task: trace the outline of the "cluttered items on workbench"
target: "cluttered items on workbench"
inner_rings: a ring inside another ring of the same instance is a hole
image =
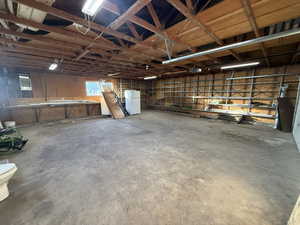
[[[25,146],[28,141],[28,139],[25,139],[21,134],[19,130],[16,129],[18,128],[12,127],[3,128],[1,125],[0,132],[0,155],[2,154],[13,153],[22,151],[24,146]]]

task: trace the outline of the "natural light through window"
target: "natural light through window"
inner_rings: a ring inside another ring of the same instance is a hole
[[[101,81],[86,81],[86,90],[87,96],[102,96],[102,91],[103,93],[104,89],[108,89],[112,90],[113,88],[113,86],[111,82]]]
[[[30,75],[24,74],[19,74],[19,82],[21,91],[32,91],[32,87],[31,80],[29,76]]]
[[[99,96],[101,95],[100,84],[98,81],[86,81],[86,92],[87,96]]]

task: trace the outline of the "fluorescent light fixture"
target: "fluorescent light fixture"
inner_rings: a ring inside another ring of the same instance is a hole
[[[203,71],[201,70],[203,69],[199,68],[193,67],[195,68],[192,68],[188,71],[194,73],[199,73]]]
[[[224,66],[221,67],[222,70],[231,69],[244,67],[255,66],[260,64],[260,62],[248,62],[250,63],[245,63],[235,64]]]
[[[54,70],[58,67],[58,64],[57,63],[53,63],[49,66],[49,70],[53,71]]]
[[[115,76],[120,74],[120,72],[115,73],[107,74],[107,76]]]
[[[100,7],[101,5],[104,1],[105,0],[86,0],[86,1],[82,9],[82,12],[90,16],[94,16]]]
[[[19,75],[19,78],[24,79],[30,79],[29,76],[25,76]]]
[[[148,80],[155,79],[158,77],[156,76],[151,76],[149,77],[144,77],[144,80]]]

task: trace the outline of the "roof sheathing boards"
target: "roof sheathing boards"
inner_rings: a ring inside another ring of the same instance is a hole
[[[250,25],[239,0],[225,0],[204,11],[197,14],[196,17],[209,27],[219,38],[223,39],[239,35],[243,33],[252,32],[252,29]],[[283,21],[283,17],[286,20],[298,17],[300,10],[300,4],[299,0],[278,0],[282,3],[280,4],[271,0],[252,0],[251,2],[256,18],[258,22],[259,28]],[[180,38],[180,40],[188,43],[191,45],[196,47],[208,44],[214,41],[198,27],[187,19],[182,21],[166,30],[167,34]],[[164,47],[164,42],[155,36],[152,36],[145,40],[145,42],[150,43],[156,43],[158,47]],[[181,46],[177,46],[176,48],[181,51],[186,50]],[[156,55],[161,57],[162,55],[157,50]],[[272,15],[276,14],[276,16]]]
[[[0,11],[6,11],[13,12],[13,8],[12,3],[10,0],[9,1],[5,0],[0,0]]]
[[[80,8],[86,0],[56,0],[51,8],[40,5],[33,0],[12,0],[29,6],[30,11],[34,7],[49,12],[43,21],[35,25],[42,30],[36,32],[25,29],[24,33],[31,34],[24,38],[29,41],[28,46],[20,45],[21,47],[47,51],[54,55],[52,48],[56,47],[57,54],[54,58],[60,58],[68,53],[70,61],[74,55],[74,67],[81,67],[79,58],[83,57],[82,62],[96,62],[100,61],[105,63],[95,65],[96,70],[122,67],[124,61],[135,62],[143,68],[150,64],[150,70],[141,69],[137,74],[144,77],[148,73],[159,74],[163,72],[177,70],[176,65],[183,65],[187,68],[196,65],[201,65],[204,60],[206,65],[222,64],[234,59],[230,52],[222,52],[204,57],[196,58],[192,60],[186,60],[181,63],[169,65],[152,65],[158,63],[167,56],[165,39],[171,41],[172,58],[189,54],[193,51],[200,51],[213,48],[214,46],[225,45],[252,39],[254,32],[240,0],[203,0],[199,1],[193,0],[195,14],[191,16],[185,12],[184,8],[188,7],[187,1],[179,0],[182,6],[176,6],[177,0],[151,0],[152,9],[149,8],[150,0],[105,0],[119,13],[114,13],[108,6],[104,7],[99,11],[89,32],[85,34],[86,29],[74,26],[74,22],[85,26],[86,22]],[[264,36],[268,34],[268,26],[279,22],[287,24],[283,21],[294,20],[300,16],[300,0],[279,0],[275,2],[271,0],[249,0],[254,16],[258,24],[258,28]],[[297,43],[297,37],[264,43],[267,47],[271,48],[276,45],[280,45]],[[255,51],[260,47],[255,45],[246,48],[240,48],[235,50],[245,60],[252,59],[246,52]],[[119,21],[116,26],[111,26],[93,45],[95,37],[115,20]],[[7,42],[13,46],[6,46],[4,37],[1,42],[5,44],[1,48],[18,47],[19,43]],[[12,31],[16,30],[11,16],[12,23],[8,23]],[[259,57],[263,54],[259,52],[253,57]],[[34,25],[24,21],[29,27]],[[294,26],[294,22],[290,22],[290,28]],[[170,17],[171,11],[175,11],[174,15]],[[15,19],[16,23],[22,23],[22,21]],[[18,5],[14,4],[15,12]],[[281,24],[278,28],[286,27]],[[133,67],[132,72],[137,70]],[[203,23],[204,27],[198,24]],[[3,14],[1,18],[6,18]]]
[[[34,9],[25,5],[18,3],[17,6],[17,14],[16,12],[17,17],[22,18],[28,19],[39,23],[43,23],[44,20],[47,14],[47,13],[44,12],[36,9]],[[50,6],[56,1],[54,0],[37,0],[38,2],[49,5]],[[21,27],[34,31],[38,31],[38,29],[32,27],[28,27],[21,24],[17,24]],[[8,0],[10,1],[12,0]]]

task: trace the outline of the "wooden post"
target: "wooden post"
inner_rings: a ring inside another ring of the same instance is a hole
[[[199,83],[200,76],[198,73],[197,80],[197,91],[196,96],[199,96],[199,85],[200,81]],[[196,109],[198,109],[199,98],[197,98],[196,101]]]
[[[250,92],[248,104],[249,108],[248,109],[248,113],[249,113],[251,112],[252,102],[253,93],[254,85],[255,78],[253,77],[251,79],[251,81]],[[256,70],[254,69],[253,68],[252,76],[253,76],[255,76],[255,74]]]
[[[183,95],[183,99],[182,97],[183,102],[182,106],[184,107],[186,98],[185,99],[186,95],[186,79],[187,79],[185,75],[184,80],[184,89],[182,95]]]
[[[231,95],[232,85],[233,80],[229,80],[229,83],[227,87],[227,92],[226,105],[228,104],[228,101]],[[235,77],[234,76],[234,72],[235,74],[234,70],[231,74],[231,78]]]

